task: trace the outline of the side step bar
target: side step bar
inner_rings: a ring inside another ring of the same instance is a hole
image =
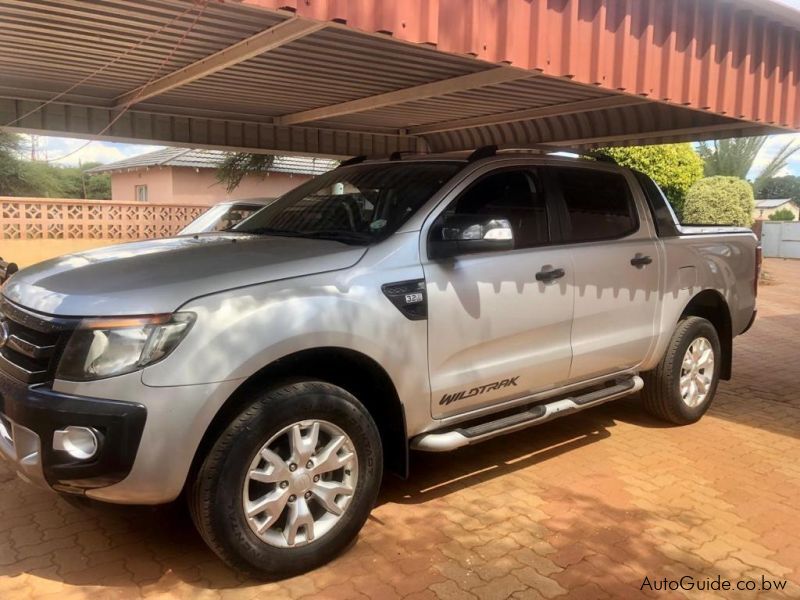
[[[563,416],[584,410],[637,392],[643,388],[643,380],[638,375],[619,382],[615,385],[578,396],[570,397],[531,407],[519,412],[490,421],[471,426],[453,429],[443,432],[434,432],[422,434],[411,440],[411,449],[435,452],[450,451],[464,446],[484,441],[494,437],[544,423]]]

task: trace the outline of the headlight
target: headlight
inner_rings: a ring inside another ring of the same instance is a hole
[[[154,363],[168,355],[178,344],[188,332],[196,316],[192,313],[177,313],[147,317],[85,319],[73,333],[64,351],[56,375],[58,379],[85,381],[105,378],[132,372]]]

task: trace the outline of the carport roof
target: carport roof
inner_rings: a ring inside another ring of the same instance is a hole
[[[0,0],[0,124],[21,131],[132,141],[148,140],[178,146],[324,155],[383,154],[399,150],[458,150],[490,143],[510,145],[541,143],[572,147],[707,139],[800,129],[800,20],[796,11],[774,1],[674,0],[364,0],[358,2],[287,0],[192,1],[182,0]]]

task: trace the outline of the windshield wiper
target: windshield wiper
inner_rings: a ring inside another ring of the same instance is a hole
[[[303,238],[314,239],[325,239],[344,243],[357,244],[362,244],[372,242],[373,238],[370,234],[361,232],[351,232],[339,230],[302,231],[281,229],[266,227],[258,227],[252,229],[232,230],[232,232],[245,234],[260,235],[268,235]]]
[[[359,232],[351,232],[339,230],[318,230],[320,231],[298,232],[298,237],[314,239],[324,239],[346,243],[350,243],[361,244],[373,242],[373,236],[367,233]]]

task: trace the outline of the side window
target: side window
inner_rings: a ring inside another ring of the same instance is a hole
[[[532,171],[521,170],[507,170],[487,175],[473,184],[448,209],[449,214],[482,215],[508,219],[512,226],[516,248],[524,248],[543,244],[549,242],[548,229],[548,219],[543,195]]]
[[[677,219],[671,206],[664,193],[654,181],[648,176],[640,172],[634,171],[634,174],[642,187],[655,223],[657,233],[659,237],[668,237],[680,235],[677,225]]]
[[[554,173],[556,181],[562,193],[566,211],[567,220],[565,236],[567,242],[591,241],[620,238],[636,231],[638,227],[638,220],[629,187],[624,176],[616,173],[578,168],[555,168]]]
[[[261,206],[239,205],[232,205],[220,220],[215,229],[220,231],[229,229],[235,226],[262,208]]]

